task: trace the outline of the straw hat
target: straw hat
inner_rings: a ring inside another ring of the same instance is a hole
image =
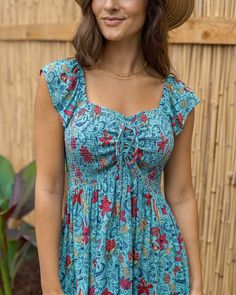
[[[165,7],[168,24],[169,30],[171,30],[181,25],[189,19],[193,11],[194,7],[194,0],[166,0],[166,9]],[[79,5],[81,4],[83,0],[75,0]]]

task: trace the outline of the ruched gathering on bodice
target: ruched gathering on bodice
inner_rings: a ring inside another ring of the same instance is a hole
[[[172,212],[161,190],[161,179],[163,170],[174,148],[175,137],[183,130],[188,115],[200,101],[191,88],[172,74],[165,78],[163,92],[159,106],[154,109],[142,111],[128,117],[107,107],[97,105],[89,101],[86,95],[86,83],[84,69],[74,57],[51,61],[39,70],[44,74],[52,101],[58,113],[60,121],[64,129],[65,158],[68,181],[68,188],[60,241],[59,275],[62,288],[66,295],[88,294],[103,295],[131,295],[142,294],[159,295],[190,294],[189,266],[186,249],[180,229]]]

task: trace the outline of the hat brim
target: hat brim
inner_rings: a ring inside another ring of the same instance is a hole
[[[177,27],[178,27],[188,20],[191,16],[194,9],[194,0],[167,0],[166,2],[166,6],[165,11],[166,9],[166,14],[169,30],[171,30]]]
[[[169,30],[171,30],[178,27],[188,20],[191,16],[192,13],[194,9],[194,0],[166,0],[165,8],[168,25]],[[77,4],[81,5],[81,4],[83,0],[75,0]]]

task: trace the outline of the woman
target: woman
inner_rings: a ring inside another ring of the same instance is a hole
[[[200,101],[192,89],[170,72],[170,62],[168,56],[168,30],[178,26],[189,18],[193,9],[193,1],[181,0],[170,1],[146,0],[78,0],[84,16],[73,41],[76,51],[76,56],[53,61],[41,68],[35,104],[35,142],[37,167],[35,212],[36,230],[43,294],[64,294],[68,295],[87,294],[103,295],[132,294],[149,294],[154,295],[185,294],[198,295],[202,294],[198,229],[197,206],[191,178],[191,141],[194,118],[194,108]],[[68,190],[61,229],[61,215],[64,187],[64,163],[68,176]],[[160,188],[162,170],[164,174],[164,195]]]

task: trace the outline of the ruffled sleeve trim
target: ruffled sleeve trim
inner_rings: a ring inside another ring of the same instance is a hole
[[[172,81],[173,81],[172,90],[170,99],[171,119],[173,132],[175,136],[182,132],[186,123],[187,118],[189,114],[194,108],[195,106],[201,102],[201,100],[191,88],[181,80],[177,79],[174,75]]]
[[[50,96],[53,104],[59,116],[59,119],[63,127],[66,128],[67,127],[74,112],[76,108],[78,97],[76,93],[79,82],[79,74],[80,66],[76,59],[72,58],[66,58],[64,59],[55,60],[45,65],[40,68],[40,74],[43,73],[46,80]]]

